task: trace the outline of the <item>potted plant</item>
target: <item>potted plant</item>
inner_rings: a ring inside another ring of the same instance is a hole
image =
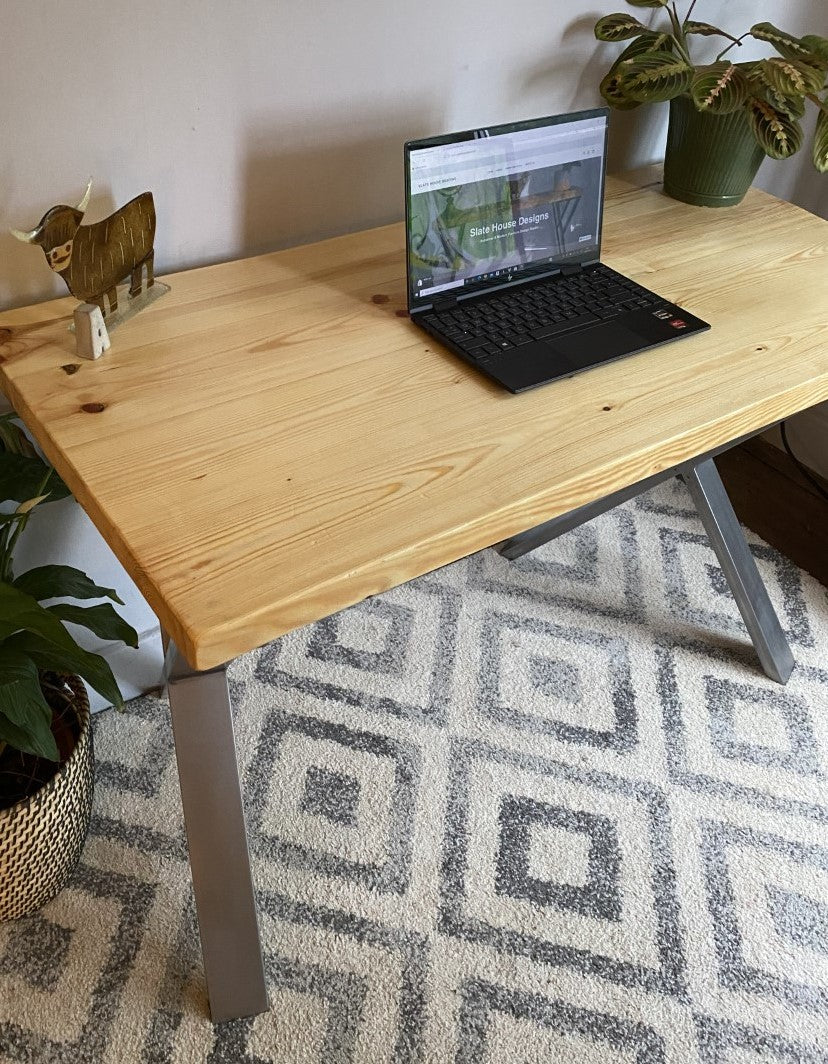
[[[819,172],[828,172],[828,95],[825,90],[828,67],[828,39],[813,34],[797,38],[767,22],[758,23],[738,38],[717,27],[690,18],[697,1],[692,0],[683,21],[678,16],[675,0],[626,0],[633,8],[664,8],[670,25],[649,28],[629,13],[604,15],[595,25],[595,36],[602,41],[630,41],[600,83],[601,96],[614,108],[631,109],[648,102],[671,101],[664,174],[664,190],[673,197],[696,205],[725,206],[741,202],[765,155],[778,159],[788,158],[801,148],[804,137],[800,123],[808,101],[819,109],[812,147],[812,161]],[[691,40],[698,37],[720,37],[730,41],[710,63],[698,64],[691,59]],[[747,37],[773,47],[779,54],[735,63],[733,53]]]
[[[39,457],[11,414],[0,415],[0,499],[14,508],[0,514],[0,921],[32,913],[61,890],[79,858],[89,821],[92,795],[92,746],[89,703],[81,678],[115,705],[122,705],[121,693],[105,659],[80,647],[64,623],[83,626],[102,639],[120,640],[136,648],[137,634],[109,603],[88,605],[51,600],[108,598],[121,603],[114,590],[97,586],[79,570],[63,565],[44,565],[16,574],[13,567],[15,548],[35,506],[68,495],[68,490],[52,468]]]

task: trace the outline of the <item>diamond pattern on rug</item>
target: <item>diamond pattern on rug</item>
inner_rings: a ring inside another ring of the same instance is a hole
[[[452,768],[442,864],[441,928],[444,933],[484,943],[504,954],[514,954],[542,964],[571,967],[628,986],[638,986],[682,996],[684,961],[670,852],[669,817],[662,795],[653,787],[475,743],[457,742],[450,757]],[[552,823],[588,838],[587,862],[570,859],[551,881],[529,875],[531,820]]]
[[[675,481],[512,563],[488,550],[300,630],[234,663],[229,673],[271,1011],[215,1026],[209,1022],[167,707],[149,696],[95,719],[97,774],[94,816],[83,858],[68,888],[36,916],[0,927],[0,1063],[167,1064],[828,1064],[828,601],[824,589],[751,535],[747,536],[795,650],[796,670],[784,688],[764,677],[683,485]]]
[[[459,574],[448,569],[393,590],[376,599],[369,599],[344,612],[291,633],[263,649],[258,660],[257,676],[267,683],[301,695],[331,699],[381,713],[390,713],[410,720],[439,723],[445,718],[453,659],[460,593],[453,585]]]
[[[676,616],[693,623],[701,629],[742,632],[743,623],[735,602],[705,534],[666,527],[659,530],[664,576],[665,603]],[[791,644],[813,647],[814,641],[803,599],[798,570],[790,561],[764,544],[753,544],[751,549],[762,579],[769,591],[776,591],[775,600],[782,604],[777,609],[782,628]]]
[[[273,712],[268,716],[260,737],[259,752],[255,762],[262,769],[248,774],[249,821],[253,853],[275,861],[314,871],[324,876],[361,880],[375,891],[403,893],[410,875],[414,806],[421,756],[414,746],[373,732],[359,731],[320,720]]]
[[[530,732],[546,733],[565,741],[624,750],[636,743],[636,712],[626,640],[610,637],[580,625],[565,627],[531,617],[495,612],[486,615],[482,624],[478,711],[495,721]],[[584,699],[583,690],[589,690],[590,698]]]
[[[807,941],[814,933],[814,918],[825,912],[828,901],[828,849],[805,845],[782,837],[714,822],[701,824],[708,904],[713,927],[720,982],[725,986],[781,999],[792,1006],[824,1013],[828,1010],[828,966],[816,962],[819,955]],[[806,921],[800,930],[799,919]]]
[[[804,664],[802,651],[793,676],[786,688],[758,677],[752,678],[725,654],[713,656],[702,644],[673,641],[672,645],[657,647],[659,695],[664,716],[666,747],[671,780],[680,786],[737,797],[762,807],[819,818],[827,819],[824,765],[828,764],[828,671]],[[756,726],[758,718],[765,722],[764,734],[760,736]]]
[[[542,548],[511,562],[492,552],[482,552],[469,559],[469,587],[477,590],[504,593],[514,600],[536,601],[549,606],[571,607],[583,612],[622,619],[641,620],[644,615],[640,547],[632,511],[628,506],[617,508],[547,544]]]
[[[0,961],[3,971],[20,977],[35,990],[55,991],[65,968],[73,935],[72,929],[46,919],[38,914],[34,914],[25,920],[18,922],[13,926]]]
[[[500,837],[496,861],[495,892],[531,901],[537,906],[552,905],[562,910],[590,915],[599,919],[619,921],[621,917],[620,872],[620,850],[616,828],[609,817],[540,802],[529,798],[505,795],[500,808]]]
[[[460,1048],[456,1064],[471,1064],[483,1060],[496,1064],[508,1064],[515,1061],[576,1060],[597,1064],[613,1064],[627,1060],[632,1064],[662,1064],[665,1060],[663,1040],[653,1030],[641,1024],[627,1022],[611,1015],[598,1014],[557,1001],[519,993],[475,980],[462,986]]]

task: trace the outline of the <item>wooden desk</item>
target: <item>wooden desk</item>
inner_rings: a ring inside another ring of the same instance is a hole
[[[3,389],[144,594],[181,653],[170,654],[171,705],[206,969],[214,1019],[250,1013],[266,1007],[232,739],[223,663],[292,629],[492,544],[508,540],[516,553],[533,540],[520,534],[545,521],[544,536],[582,519],[652,479],[676,470],[686,474],[745,614],[765,592],[751,583],[750,557],[737,526],[720,527],[714,468],[700,457],[828,397],[828,316],[825,293],[828,223],[754,189],[737,209],[703,210],[666,198],[652,173],[644,187],[631,178],[609,179],[603,260],[711,322],[713,330],[517,397],[498,389],[410,325],[405,314],[404,234],[400,225],[171,276],[172,292],[114,334],[112,350],[98,362],[78,363],[67,325],[74,301],[65,299],[0,315]],[[787,645],[766,611],[750,629],[766,667],[785,680]],[[211,852],[223,853],[220,869],[210,863]]]

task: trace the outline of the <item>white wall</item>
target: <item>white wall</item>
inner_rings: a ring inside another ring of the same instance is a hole
[[[599,78],[619,47],[596,43],[591,29],[597,15],[625,6],[622,0],[526,0],[512,8],[498,0],[403,3],[398,0],[153,0],[5,0],[0,7],[0,35],[5,48],[0,71],[0,113],[3,136],[0,173],[0,307],[18,305],[61,292],[61,282],[47,271],[41,252],[2,235],[8,227],[31,228],[53,203],[80,197],[89,174],[97,178],[88,220],[95,220],[147,187],[154,191],[159,219],[156,265],[162,271],[233,257],[397,219],[402,213],[401,144],[408,137],[595,105]],[[740,32],[761,16],[797,32],[828,32],[824,0],[700,0],[694,15]],[[611,167],[655,159],[662,154],[666,104],[615,116]],[[797,161],[763,167],[762,181],[809,207],[827,210],[826,182]],[[639,7],[642,19],[664,16]]]
[[[105,0],[4,0],[0,6],[0,39],[5,43],[0,68],[0,309],[62,294],[62,282],[49,273],[40,251],[3,235],[9,226],[30,229],[55,202],[79,199],[89,174],[97,180],[87,220],[94,221],[146,188],[154,191],[158,215],[156,267],[159,272],[226,259],[399,219],[402,213],[401,143],[407,138],[595,105],[599,79],[618,49],[595,41],[591,29],[597,16],[625,6],[621,0],[524,0],[514,7],[497,0],[404,3],[393,0]],[[739,33],[761,18],[778,23],[795,33],[828,33],[825,0],[699,0],[694,16]],[[614,115],[610,165],[616,169],[661,157],[667,105]],[[764,163],[759,183],[828,217],[828,179],[815,175],[804,157],[782,164]],[[825,453],[825,430],[818,428],[807,454]],[[644,20],[657,15],[646,8],[636,12]]]

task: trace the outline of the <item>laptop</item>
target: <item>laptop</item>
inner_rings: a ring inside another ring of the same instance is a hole
[[[706,322],[600,262],[609,108],[601,108],[407,142],[405,146],[408,306],[411,319],[452,352],[515,394],[709,328]]]

